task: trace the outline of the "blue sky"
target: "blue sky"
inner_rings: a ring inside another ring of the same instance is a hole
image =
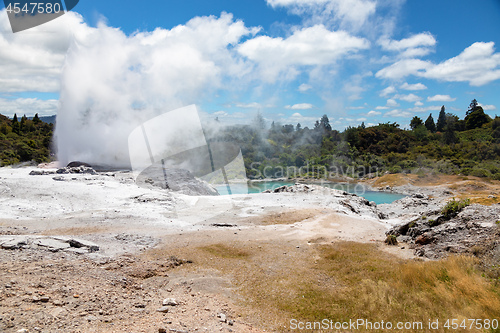
[[[5,9],[0,12],[0,112],[9,116],[18,113],[49,115],[57,112],[59,97],[71,85],[84,90],[88,88],[68,79],[67,67],[83,63],[83,56],[66,57],[85,47],[103,53],[92,61],[120,56],[120,48],[131,54],[143,52],[142,58],[133,60],[134,66],[155,68],[156,54],[161,54],[161,68],[171,68],[159,79],[143,71],[143,87],[148,85],[171,87],[173,98],[163,102],[167,108],[195,102],[205,116],[228,124],[250,122],[257,112],[261,112],[267,120],[309,126],[326,113],[335,128],[395,121],[405,127],[415,114],[425,120],[431,112],[435,119],[442,105],[450,112],[463,117],[471,100],[475,97],[491,116],[497,115],[500,102],[500,0],[469,1],[346,0],[291,0],[145,1],[138,6],[137,1],[117,0],[101,1],[81,0],[74,12],[43,26],[13,35],[9,30]],[[185,49],[186,62],[192,61],[192,66],[185,65],[175,52],[169,53],[168,43],[174,43],[177,51]],[[104,32],[119,31],[115,36],[116,46],[106,49],[99,45],[102,40],[114,44]],[[120,85],[110,77],[95,75],[103,84]],[[137,49],[147,41],[155,44],[146,52]],[[143,94],[156,100],[161,92]],[[128,88],[123,88],[120,93],[131,91],[133,84]],[[217,47],[206,45],[207,39]]]

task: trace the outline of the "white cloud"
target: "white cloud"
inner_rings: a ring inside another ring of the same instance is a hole
[[[420,97],[416,95],[411,93],[412,94],[404,95],[399,95],[399,94],[394,96],[394,99],[397,99],[402,100],[408,102],[412,102],[410,103],[416,102],[421,100],[421,97]]]
[[[467,82],[473,86],[482,86],[496,80],[500,79],[500,53],[495,53],[494,42],[476,42],[467,48],[456,57],[446,60],[438,64],[434,64],[429,61],[425,61],[418,59],[404,59],[380,70],[376,73],[376,77],[379,78],[398,80],[410,75],[443,81],[454,82]]]
[[[316,117],[303,116],[303,115],[297,112],[297,113],[292,114],[290,117],[284,118],[279,119],[280,122],[284,124],[295,124],[299,123],[304,127],[308,126],[308,127],[312,128],[312,127],[318,118]]]
[[[387,102],[387,107],[398,107],[399,105],[399,103],[393,99],[388,99]]]
[[[388,116],[395,117],[403,117],[407,118],[411,116],[412,114],[406,111],[398,110],[400,109],[396,109],[385,113],[384,116],[385,117],[390,117]]]
[[[49,116],[57,114],[58,101],[53,99],[49,100],[42,100],[34,98],[26,98],[8,99],[0,98],[0,106],[1,114],[11,117],[16,113],[20,117],[25,114],[29,117],[34,116],[37,112],[39,116]]]
[[[381,91],[380,95],[379,96],[383,97],[387,97],[387,96],[396,92],[397,91],[395,87],[394,86],[390,86]]]
[[[250,102],[252,103],[236,103],[235,106],[239,108],[253,109],[257,109],[262,108],[262,105],[260,103],[254,102]]]
[[[320,21],[326,23],[330,21],[337,23],[343,29],[352,29],[356,30],[362,27],[367,21],[369,17],[375,13],[377,5],[377,1],[373,0],[266,0],[268,4],[274,8],[279,7],[283,7],[288,8],[293,14],[302,15],[307,14],[311,15],[316,22]]]
[[[405,77],[410,75],[414,75],[418,76],[424,70],[432,67],[432,63],[418,59],[404,59],[397,62],[393,64],[378,71],[375,76],[378,78],[390,79],[395,80],[401,79]]]
[[[367,114],[367,116],[376,116],[381,115],[381,112],[375,111],[371,110],[373,111],[369,111]]]
[[[84,38],[95,30],[84,24],[81,16],[74,12],[69,12],[64,16],[40,26],[31,29],[27,32],[15,33],[4,33],[0,34],[0,76],[0,92],[20,92],[25,91],[48,92],[57,92],[60,87],[59,79],[64,62],[66,53],[74,35],[78,38]],[[3,8],[0,12],[0,31],[11,31],[6,11]]]
[[[267,36],[260,36],[246,41],[239,45],[237,49],[239,53],[257,64],[260,69],[260,75],[269,82],[275,81],[280,73],[285,73],[289,79],[294,77],[299,74],[296,67],[303,66],[316,66],[333,65],[340,59],[350,54],[352,54],[369,47],[369,42],[365,39],[352,36],[344,31],[330,31],[321,24],[295,31],[292,35],[285,39],[280,37],[274,38]]]
[[[467,48],[459,55],[427,69],[422,75],[423,77],[452,82],[468,82],[473,86],[481,86],[496,80],[500,79],[500,53],[495,53],[494,42],[485,43],[483,42],[476,42]]]
[[[427,32],[414,35],[408,38],[400,40],[393,40],[386,38],[380,38],[379,43],[383,50],[389,51],[398,52],[400,56],[407,58],[425,56],[433,51],[432,47],[436,44],[436,40],[433,35]]]
[[[298,89],[298,91],[304,93],[302,92],[306,92],[312,89],[312,86],[307,84],[301,84]]]
[[[420,83],[413,84],[409,84],[405,82],[405,83],[400,86],[401,89],[413,91],[422,90],[426,90],[427,88],[424,84]]]
[[[497,109],[495,105],[483,105],[479,103],[477,104],[482,107],[484,111],[493,111]]]
[[[415,106],[422,106],[425,104],[419,101],[417,101],[416,103],[415,101]]]
[[[224,111],[217,111],[213,113],[213,115],[219,117],[223,117],[228,116],[228,113]]]
[[[408,109],[409,111],[416,112],[421,112],[436,111],[440,111],[440,110],[442,106],[429,106],[425,107],[416,107]]]
[[[286,109],[295,110],[304,110],[311,109],[315,106],[314,105],[307,103],[302,103],[298,104],[290,105],[285,106]]]
[[[386,106],[385,106],[378,106],[374,109],[379,110],[386,110],[390,108]]]
[[[436,95],[434,96],[429,96],[427,99],[427,101],[432,102],[451,102],[456,100],[456,98],[452,98],[451,96],[447,95]]]

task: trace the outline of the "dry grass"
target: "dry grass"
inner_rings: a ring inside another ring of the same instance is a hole
[[[388,174],[382,176],[378,178],[374,181],[373,186],[380,187],[391,186],[389,187],[400,186],[414,183],[418,177],[417,175],[409,174]]]
[[[249,222],[256,224],[270,225],[285,224],[292,224],[310,219],[316,217],[321,214],[326,212],[316,209],[301,209],[303,210],[298,210],[278,212],[252,218],[249,218]]]
[[[79,227],[59,228],[47,230],[46,230],[41,234],[47,236],[55,235],[74,236],[93,234],[97,234],[101,233],[110,232],[110,229],[104,227],[91,226],[87,227]]]
[[[285,332],[290,331],[289,322],[293,318],[303,321],[318,321],[326,318],[335,322],[361,318],[374,322],[381,320],[395,322],[417,321],[427,324],[429,320],[439,319],[441,323],[450,318],[464,319],[469,318],[494,319],[500,314],[500,289],[489,282],[475,269],[476,261],[469,257],[453,257],[443,261],[427,262],[405,261],[380,250],[377,245],[346,242],[310,245],[304,248],[297,248],[290,243],[260,242],[247,242],[228,244],[216,244],[195,248],[179,249],[181,256],[194,261],[193,265],[180,269],[213,270],[230,277],[244,301],[246,317],[255,319],[255,324],[274,331]],[[407,330],[404,332],[422,332],[422,330]],[[475,330],[457,330],[457,332],[470,332]],[[437,332],[446,332],[442,326]]]

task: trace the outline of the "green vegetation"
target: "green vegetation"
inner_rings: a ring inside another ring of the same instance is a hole
[[[363,123],[356,127],[348,127],[342,132],[332,129],[329,118],[325,115],[312,128],[304,127],[300,124],[281,125],[273,122],[270,128],[266,129],[263,117],[259,113],[253,125],[225,127],[215,133],[207,131],[209,141],[229,141],[239,144],[242,151],[248,178],[276,178],[289,177],[334,178],[338,176],[363,177],[383,173],[412,173],[423,176],[430,174],[460,174],[500,180],[500,117],[490,118],[479,105],[477,101],[473,99],[463,120],[447,112],[443,106],[435,123],[431,113],[425,121],[416,116],[411,119],[410,129],[401,129],[398,123],[384,123],[368,127]],[[25,116],[19,121],[16,116],[12,120],[0,115],[0,154],[1,166],[31,160],[39,162],[50,160],[50,149],[53,125],[44,123],[37,117],[29,121]]]
[[[342,132],[332,129],[326,114],[311,128],[295,125],[281,125],[273,122],[270,129],[262,129],[262,116],[258,116],[256,122],[261,126],[234,126],[223,129],[214,140],[227,140],[236,142],[241,146],[248,176],[252,178],[308,177],[321,178],[334,178],[339,175],[346,175],[354,178],[367,176],[376,172],[428,174],[432,173],[469,175],[500,180],[500,117],[490,118],[478,104],[476,100],[473,100],[464,119],[446,112],[443,105],[436,124],[431,113],[424,123],[418,116],[411,120],[411,129],[401,129],[398,123],[382,123],[368,128],[364,123],[357,127],[349,127]]]
[[[52,124],[41,122],[37,113],[31,121],[24,115],[19,122],[17,115],[14,115],[12,120],[0,114],[0,166],[8,165],[26,161],[46,162],[50,160],[50,157],[53,128]]]
[[[449,220],[455,216],[471,203],[470,199],[456,200],[453,198],[452,200],[448,202],[444,208],[443,207],[442,213],[445,219]]]

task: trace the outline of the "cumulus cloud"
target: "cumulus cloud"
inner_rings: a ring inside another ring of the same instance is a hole
[[[417,76],[422,74],[420,72],[433,66],[431,63],[418,59],[405,59],[396,62],[393,64],[378,71],[375,76],[378,78],[389,79],[394,80],[398,80],[410,75],[414,75]]]
[[[74,36],[78,38],[84,38],[94,30],[83,23],[82,17],[74,12],[69,12],[64,16],[40,26],[33,28],[28,31],[14,34],[10,33],[0,34],[0,70],[2,74],[0,78],[0,92],[20,92],[24,91],[47,92],[58,92],[60,87],[59,78],[67,50]],[[4,8],[0,12],[0,31],[10,31],[10,24]]]
[[[380,92],[380,96],[382,97],[386,97],[391,94],[395,93],[397,91],[395,87],[394,86],[390,86],[386,88]]]
[[[372,110],[373,111],[369,111],[367,114],[367,116],[376,116],[381,115],[381,112],[376,111]]]
[[[302,103],[298,104],[290,105],[285,106],[286,109],[295,110],[304,110],[311,109],[315,106],[314,105],[307,103]]]
[[[485,43],[483,42],[476,42],[467,48],[460,54],[439,64],[432,66],[421,75],[428,78],[452,82],[468,82],[473,86],[481,86],[496,80],[500,79],[500,53],[495,53],[494,42]]]
[[[456,98],[452,98],[451,96],[447,95],[436,95],[434,96],[429,96],[427,99],[427,101],[432,102],[451,102],[456,100]]]
[[[385,117],[402,117],[407,118],[411,116],[412,114],[406,111],[398,110],[400,109],[396,109],[385,113],[384,116]]]
[[[408,38],[400,40],[392,40],[388,38],[380,38],[379,43],[383,50],[388,51],[398,52],[400,56],[407,58],[412,57],[418,57],[427,55],[433,51],[432,47],[436,45],[436,40],[432,34],[427,32],[414,35]]]
[[[394,99],[397,99],[402,100],[408,102],[412,102],[410,103],[416,102],[421,100],[421,97],[420,97],[416,95],[411,93],[412,94],[404,95],[399,95],[399,94],[394,96]]]
[[[19,117],[25,114],[29,117],[34,116],[37,112],[39,116],[49,116],[53,115],[57,112],[58,104],[58,100],[42,100],[34,98],[24,98],[10,99],[0,98],[0,108],[2,114],[11,117],[16,113]]]
[[[485,105],[478,103],[478,105],[482,107],[484,111],[493,111],[497,109],[498,108],[494,105]]]
[[[235,106],[239,108],[252,109],[258,109],[263,107],[260,103],[254,102],[250,102],[252,103],[236,103]]]
[[[422,90],[426,90],[427,88],[424,84],[420,83],[413,84],[409,84],[405,82],[405,83],[400,86],[401,89],[406,90],[415,91]]]
[[[313,17],[313,20],[324,22],[333,21],[343,29],[352,29],[356,30],[361,28],[376,11],[377,1],[373,0],[266,0],[269,5],[274,8],[279,7],[287,8],[291,13],[299,15],[307,14]]]
[[[442,106],[437,106],[436,104],[436,106],[418,107],[417,106],[413,108],[408,109],[409,111],[416,112],[421,112],[436,111],[440,111],[440,110]]]
[[[434,64],[429,61],[425,61],[418,59],[404,59],[380,70],[376,73],[376,77],[385,79],[398,80],[410,75],[443,81],[454,82],[467,82],[472,86],[481,86],[496,80],[500,79],[500,53],[495,53],[494,42],[477,42],[468,47],[456,57],[446,60],[438,64]]]
[[[387,102],[387,107],[397,107],[399,106],[399,102],[398,104],[397,101],[393,99],[388,99]]]
[[[298,89],[298,91],[304,93],[302,92],[306,92],[312,89],[312,86],[307,84],[301,84]]]
[[[331,31],[327,29],[322,25],[314,25],[316,26],[301,29],[294,32],[292,35],[285,39],[280,37],[274,38],[267,36],[259,36],[246,41],[237,48],[239,53],[257,64],[260,70],[260,74],[267,82],[274,82],[281,73],[285,72],[293,78],[299,73],[296,67],[305,66],[317,66],[332,65],[344,57],[368,48],[370,44],[366,39],[355,37],[344,31]]]
[[[281,118],[279,121],[286,124],[295,124],[300,123],[303,127],[307,126],[312,127],[317,119],[317,117],[305,116],[300,113],[296,112],[297,113],[294,113],[290,116],[286,118]]]

